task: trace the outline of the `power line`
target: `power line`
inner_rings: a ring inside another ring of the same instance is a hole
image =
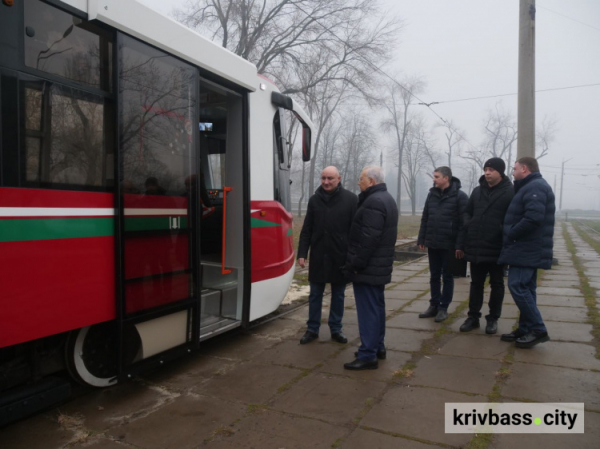
[[[545,9],[546,10],[553,13],[568,19],[583,25],[587,26],[596,30],[600,31],[600,28],[598,28],[594,26],[568,16],[543,6],[537,5],[537,8]]]
[[[459,131],[453,128],[449,122],[439,115],[436,111],[431,108],[432,103],[426,103],[411,91],[381,69],[368,60],[358,52],[357,56],[365,62],[374,70],[378,72],[390,80],[417,100],[420,104],[424,105],[445,124],[459,136],[464,141],[476,151],[478,150],[475,146],[468,141]],[[297,4],[296,7],[304,13],[308,17],[312,19],[327,32],[344,45],[349,45],[327,27],[319,22],[319,20],[314,17]],[[354,47],[349,47],[354,50]]]
[[[509,93],[505,94],[502,94],[485,96],[475,97],[442,101],[437,102],[425,103],[419,103],[427,106],[435,104],[439,104],[457,102],[485,99],[501,97],[519,95],[516,93]],[[536,90],[535,93],[544,92],[562,90],[570,89],[587,87],[596,86],[600,86],[600,83],[594,83],[592,84],[579,85],[571,86],[561,87]]]

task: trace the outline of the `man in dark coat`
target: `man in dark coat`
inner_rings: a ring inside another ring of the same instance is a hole
[[[428,248],[431,296],[430,305],[426,311],[419,314],[419,318],[435,317],[435,322],[441,322],[448,318],[447,309],[453,298],[454,286],[453,274],[449,269],[451,258],[461,259],[464,255],[462,250],[458,248],[457,241],[462,231],[464,215],[468,201],[468,196],[460,190],[461,184],[460,179],[453,177],[450,167],[443,166],[435,169],[433,176],[434,187],[430,189],[424,206],[418,239],[418,244],[421,249]],[[444,278],[442,291],[440,278]]]
[[[344,364],[345,369],[353,370],[378,369],[378,359],[386,359],[386,349],[384,344],[385,330],[385,302],[384,293],[385,285],[391,281],[398,224],[398,211],[395,201],[388,192],[381,167],[369,166],[362,170],[358,184],[360,189],[358,208],[352,224],[349,236],[345,272],[348,279],[352,280],[357,312],[361,344],[353,362]]]
[[[505,215],[508,207],[514,195],[514,190],[511,181],[504,174],[506,166],[503,160],[499,158],[492,158],[484,163],[484,174],[479,180],[480,185],[473,190],[468,202],[464,219],[464,226],[459,248],[464,250],[466,260],[471,263],[471,279],[468,317],[460,328],[460,332],[467,332],[480,327],[479,320],[483,303],[485,279],[489,273],[491,290],[489,302],[490,313],[486,317],[487,324],[485,330],[486,334],[495,334],[497,330],[497,321],[501,315],[505,289],[504,282],[504,267],[498,263],[503,241],[502,229]]]
[[[347,339],[342,332],[342,323],[346,282],[343,272],[347,250],[348,233],[357,207],[357,195],[342,188],[340,174],[335,166],[325,167],[321,175],[321,185],[310,199],[299,241],[298,252],[298,262],[301,267],[305,267],[310,248],[309,280],[310,284],[309,305],[309,317],[307,323],[307,330],[300,341],[301,345],[308,343],[318,338],[321,321],[322,301],[326,283],[331,283],[331,302],[328,322],[332,339],[340,343],[347,343]]]
[[[508,287],[520,311],[519,328],[514,332],[502,335],[501,340],[510,342],[514,341],[516,346],[522,348],[530,348],[535,345],[549,340],[548,333],[537,305],[536,289],[538,268],[547,270],[551,268],[553,255],[553,241],[555,217],[555,196],[549,184],[543,179],[536,158],[524,157],[517,160],[514,165],[515,195],[509,206],[505,217],[503,230],[504,234],[502,251],[498,263],[509,265]]]

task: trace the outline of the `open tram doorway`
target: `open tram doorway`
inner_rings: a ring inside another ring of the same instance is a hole
[[[200,340],[239,325],[242,319],[244,288],[245,222],[244,218],[245,190],[244,155],[243,96],[206,80],[200,80],[199,118],[200,164],[200,194],[201,214],[199,243],[201,268],[201,301]]]

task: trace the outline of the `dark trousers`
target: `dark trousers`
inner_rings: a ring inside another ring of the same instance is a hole
[[[370,361],[376,360],[376,351],[385,349],[384,341],[385,335],[385,322],[386,318],[385,313],[384,285],[372,285],[361,283],[353,283],[361,342],[358,352],[357,358],[361,360]]]
[[[449,262],[451,257],[454,257],[454,251],[445,249],[440,249],[428,248],[428,254],[430,274],[430,284],[431,294],[430,305],[436,307],[447,310],[447,309],[453,298],[454,283],[453,273],[449,270]],[[440,279],[443,279],[443,291],[442,286]]]
[[[346,285],[342,283],[340,284],[331,284],[331,303],[328,323],[331,334],[342,332],[342,322],[344,307],[345,289]],[[318,334],[321,322],[323,295],[326,283],[320,283],[310,282],[309,305],[309,318],[307,322],[307,330]]]
[[[537,297],[536,293],[537,283],[537,268],[521,267],[509,266],[508,285],[509,289],[520,312],[519,319],[519,330],[526,333],[533,332],[545,332],[547,331],[541,315],[537,306]]]
[[[484,286],[487,275],[489,274],[491,290],[490,294],[489,305],[490,314],[486,316],[486,320],[497,320],[501,317],[502,306],[505,290],[503,275],[503,266],[495,263],[471,263],[471,277],[469,307],[468,316],[478,319],[483,315],[480,312],[482,308],[484,295]]]

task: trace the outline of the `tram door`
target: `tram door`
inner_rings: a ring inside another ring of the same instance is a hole
[[[200,152],[200,203],[201,209],[200,236],[200,256],[202,272],[201,287],[201,320],[200,340],[239,325],[242,319],[244,259],[244,185],[243,112],[243,97],[238,94],[206,80],[200,80],[199,126]]]
[[[119,320],[124,341],[132,334],[139,340],[136,346],[127,341],[121,345],[121,374],[134,362],[151,358],[160,358],[175,348],[186,350],[199,344],[200,287],[198,190],[195,181],[199,176],[198,137],[198,73],[195,68],[131,37],[119,35],[119,218],[121,251]]]

